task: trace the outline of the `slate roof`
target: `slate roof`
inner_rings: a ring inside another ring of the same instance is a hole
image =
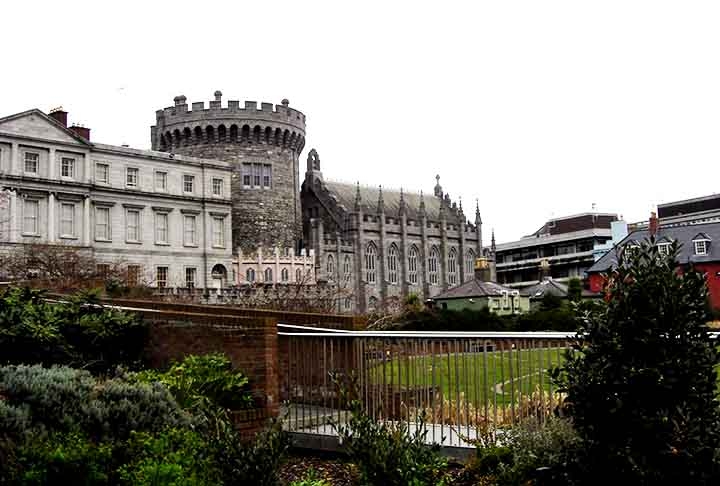
[[[551,278],[547,278],[531,286],[520,290],[520,294],[532,298],[541,298],[546,295],[552,295],[563,298],[568,297],[568,286],[562,283],[558,282]]]
[[[691,224],[682,226],[660,227],[657,232],[656,237],[657,242],[667,242],[676,241],[681,244],[677,258],[679,264],[716,262],[720,260],[720,221],[700,224]],[[596,262],[587,272],[591,273],[606,272],[617,264],[617,250],[611,250]],[[648,238],[649,234],[647,229],[635,230],[617,244],[616,248],[620,248],[631,242],[639,243]],[[708,255],[694,255],[693,239],[709,239]]]
[[[517,291],[493,282],[486,282],[473,279],[436,296],[431,300],[438,300],[464,298],[470,298],[496,296],[501,296],[505,292],[512,293]]]
[[[331,194],[335,195],[339,204],[345,207],[347,211],[354,211],[357,188],[357,185],[331,181],[324,181],[325,186]],[[363,212],[367,214],[376,214],[380,188],[360,186],[361,204]],[[400,191],[383,189],[383,202],[386,215],[397,215],[400,207]],[[403,197],[405,201],[408,219],[419,220],[420,194],[412,192],[403,192]],[[431,193],[423,195],[427,218],[431,221],[438,221],[441,202],[440,198]],[[456,217],[449,208],[446,219],[451,220]]]

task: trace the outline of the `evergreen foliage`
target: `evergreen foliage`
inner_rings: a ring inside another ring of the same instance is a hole
[[[587,312],[572,353],[554,378],[567,394],[563,410],[571,416],[583,443],[584,452],[578,463],[586,472],[580,479],[581,484],[696,485],[717,484],[720,479],[717,457],[720,446],[720,416],[716,394],[716,366],[719,361],[717,345],[707,332],[705,307],[707,296],[705,276],[691,269],[681,274],[676,269],[677,246],[673,244],[668,256],[661,255],[654,240],[642,243],[631,255],[619,254],[619,267],[609,275],[608,302],[600,311]]]
[[[55,365],[66,365],[85,369],[95,373],[110,373],[119,365],[134,367],[139,365],[146,339],[146,328],[134,315],[99,305],[98,293],[93,292],[82,292],[61,302],[48,302],[43,291],[26,288],[8,288],[0,293],[0,364],[40,363],[46,366]]]

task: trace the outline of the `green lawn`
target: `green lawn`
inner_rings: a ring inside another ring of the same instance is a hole
[[[461,393],[464,399],[481,407],[487,402],[501,405],[516,403],[520,394],[526,395],[536,390],[539,385],[545,392],[551,390],[549,370],[562,362],[564,352],[562,348],[540,349],[450,354],[421,355],[397,358],[389,361],[379,362],[371,367],[369,379],[370,383],[416,388],[434,387],[440,390],[445,398],[455,400]]]

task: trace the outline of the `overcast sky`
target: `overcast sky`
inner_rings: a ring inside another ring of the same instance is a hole
[[[70,114],[70,120],[91,127],[94,141],[149,149],[155,110],[172,105],[174,95],[185,94],[189,101],[209,101],[218,88],[227,99],[279,102],[284,98],[307,116],[307,141],[302,161],[311,147],[318,149],[325,178],[431,192],[437,175],[454,200],[461,195],[467,214],[479,198],[487,244],[491,227],[501,243],[535,231],[549,217],[596,210],[623,214],[628,221],[644,220],[658,203],[715,193],[720,185],[720,1],[605,1],[381,2],[226,2],[197,1],[43,2],[24,0],[3,3],[1,116],[36,107],[46,111],[61,104]]]

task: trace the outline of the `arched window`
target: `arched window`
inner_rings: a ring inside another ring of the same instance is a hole
[[[474,279],[474,270],[475,254],[472,249],[468,249],[465,255],[465,280],[468,281]]]
[[[410,249],[408,255],[408,279],[410,284],[414,285],[418,284],[418,251],[417,247],[413,245]]]
[[[264,276],[264,281],[267,283],[271,283],[273,280],[273,274],[272,269],[268,267],[268,268],[265,269]]]
[[[289,272],[287,268],[283,268],[281,271],[281,278],[282,282],[288,282],[289,280]]]
[[[351,277],[351,259],[349,255],[344,256],[343,269],[343,273],[345,281],[345,282],[349,282]]]
[[[458,272],[457,259],[457,252],[455,248],[451,248],[448,258],[448,281],[449,285],[457,285],[458,281],[458,277],[457,270]]]
[[[376,257],[377,253],[375,245],[371,242],[366,248],[365,256],[365,260],[366,282],[372,284],[376,283]]]
[[[183,132],[183,141],[186,146],[190,144],[192,140],[192,132],[190,128],[186,127]]]
[[[388,274],[388,279],[391,284],[398,284],[398,250],[395,244],[391,244],[388,250],[387,262]]]
[[[201,143],[203,140],[203,131],[201,127],[197,126],[196,128],[195,126],[195,142],[197,143]]]
[[[428,265],[429,283],[432,285],[438,285],[438,275],[439,253],[437,247],[433,246],[431,249],[430,254],[428,260]]]
[[[303,275],[301,267],[296,270],[296,277],[295,275],[296,283],[301,283],[303,279]]]
[[[250,283],[253,283],[255,280],[255,270],[251,268],[248,268],[246,272],[246,281]]]
[[[333,255],[328,255],[326,263],[326,270],[327,276],[329,280],[333,280],[334,279],[335,269],[335,264]]]
[[[206,129],[206,138],[205,142],[207,143],[211,143],[215,141],[214,130],[213,126],[207,126]]]

